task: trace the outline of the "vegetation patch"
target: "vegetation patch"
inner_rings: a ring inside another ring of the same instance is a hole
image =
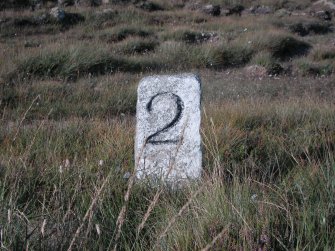
[[[121,51],[127,54],[144,54],[155,50],[155,48],[160,44],[156,41],[152,40],[136,40],[138,39],[134,40],[126,41],[126,42],[122,47]]]
[[[332,74],[333,70],[334,72],[334,67],[331,63],[323,62],[317,63],[315,62],[301,61],[298,66],[302,73],[306,75],[323,76]]]
[[[142,2],[136,5],[139,8],[150,12],[155,11],[160,11],[164,10],[163,6],[160,5],[160,4],[153,2],[149,1],[145,1],[143,2]]]
[[[327,60],[331,60],[335,59],[335,48],[318,48],[314,50],[312,54],[313,59],[318,61]]]
[[[319,22],[313,21],[315,22],[299,22],[292,24],[291,23],[288,27],[290,31],[297,34],[301,36],[304,36],[312,34],[325,34],[333,31],[332,29],[332,25],[329,23],[323,22]]]
[[[250,61],[252,57],[254,52],[253,51],[250,47],[236,46],[221,46],[210,51],[207,60],[207,67],[211,68],[215,68],[238,67],[242,66],[246,64]]]
[[[308,43],[297,39],[293,37],[284,35],[276,35],[270,37],[267,42],[266,47],[273,57],[282,60],[286,60],[293,57],[305,55],[308,53],[312,46]]]
[[[251,61],[252,63],[265,67],[269,75],[277,75],[281,74],[284,70],[284,69],[281,64],[274,59],[270,53],[266,52],[260,52],[255,55],[254,56]]]
[[[208,32],[200,32],[185,30],[179,30],[172,33],[165,34],[163,35],[163,39],[167,40],[169,39],[171,40],[172,39],[176,41],[181,41],[190,44],[197,44],[205,42],[216,36],[217,36],[217,34]]]
[[[110,32],[104,32],[100,37],[108,42],[118,42],[123,40],[129,37],[130,36],[136,36],[144,38],[149,36],[153,34],[151,31],[144,29],[136,27],[120,27],[113,30]]]
[[[87,21],[89,25],[95,27],[93,28],[97,28],[101,29],[101,27],[111,26],[115,24],[117,22],[117,18],[120,16],[118,11],[108,10],[107,11],[90,13],[88,16]]]
[[[43,51],[37,56],[33,56],[23,60],[19,63],[14,71],[7,76],[10,78],[27,78],[36,77],[49,78],[58,77],[70,79],[75,79],[81,76],[89,74],[97,75],[111,73],[118,71],[135,72],[151,69],[156,67],[156,62],[150,62],[128,59],[113,55],[109,52],[98,48],[96,49],[82,47],[80,48],[74,48],[66,50],[58,50],[51,52]],[[139,51],[142,48],[138,48]]]

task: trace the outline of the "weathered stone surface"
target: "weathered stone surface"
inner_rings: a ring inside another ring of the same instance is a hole
[[[62,9],[58,7],[55,7],[50,10],[50,15],[58,21],[60,22],[63,21],[64,17],[65,19],[65,11]]]
[[[321,8],[335,11],[335,3],[331,1],[327,0],[320,0],[318,1],[314,3],[313,2],[313,7],[316,8]]]
[[[56,7],[55,7],[50,10],[50,16],[41,16],[40,19],[40,23],[45,23],[56,22],[62,24],[63,26],[67,26],[74,25],[85,20],[84,16],[80,15],[82,14],[75,13],[71,13],[65,12],[62,8]],[[49,17],[51,17],[51,21],[50,19]]]
[[[147,77],[141,80],[138,89],[137,112],[137,121],[135,147],[136,172],[137,178],[142,179],[148,178],[154,182],[162,180],[169,183],[180,182],[185,179],[195,179],[200,177],[201,173],[201,163],[202,159],[201,152],[200,121],[201,120],[200,109],[201,84],[199,78],[192,74],[182,74],[184,75],[162,76],[155,76]]]
[[[283,8],[278,10],[275,12],[275,15],[278,17],[284,17],[291,16],[292,13],[286,9]]]
[[[322,11],[324,10],[315,12],[315,16],[322,20],[329,21],[333,20],[332,19],[332,16],[330,12],[326,10],[327,11]]]
[[[273,11],[271,7],[262,5],[260,5],[250,8],[251,13],[258,15],[262,15],[269,14],[273,13]]]
[[[204,6],[202,10],[204,13],[214,16],[219,16],[221,12],[221,7],[218,5],[213,5],[209,4],[209,5]]]

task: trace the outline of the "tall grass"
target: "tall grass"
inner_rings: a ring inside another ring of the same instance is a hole
[[[163,249],[191,250],[204,248],[208,245],[220,249],[255,249],[260,245],[280,250],[323,247],[330,250],[334,248],[334,210],[333,203],[335,166],[333,157],[335,141],[334,134],[334,109],[332,105],[313,102],[264,103],[242,101],[219,106],[206,105],[207,114],[204,118],[203,131],[205,162],[203,177],[201,183],[183,191],[161,190],[159,197],[147,215],[147,210],[160,188],[149,188],[136,183],[132,188],[127,208],[123,214],[123,226],[117,242],[119,249],[146,250],[154,248]],[[131,172],[133,167],[133,144],[134,126],[132,118],[107,120],[91,119],[71,119],[66,122],[49,120],[47,115],[42,121],[31,124],[24,120],[21,127],[9,124],[1,127],[1,182],[0,186],[1,214],[4,247],[44,249],[66,249],[71,245],[72,249],[113,247],[115,243],[117,218],[123,205],[123,197],[127,189],[127,172]],[[136,231],[145,217],[146,221],[141,231]],[[18,133],[14,142],[13,140],[18,128]],[[205,188],[199,191],[199,185]]]

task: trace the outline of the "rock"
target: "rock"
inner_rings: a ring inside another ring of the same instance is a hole
[[[32,41],[25,41],[24,43],[24,47],[27,48],[34,48],[39,47],[42,45],[38,42]]]
[[[139,8],[150,12],[155,11],[160,11],[164,10],[164,8],[158,4],[153,2],[142,2],[138,4],[135,6]]]
[[[127,172],[123,175],[123,179],[127,180],[131,177],[131,173],[129,172]]]
[[[116,15],[118,12],[117,11],[110,8],[106,8],[108,9],[103,9],[101,13],[101,14],[112,15]]]
[[[136,175],[138,179],[150,179],[152,183],[162,181],[173,184],[180,182],[200,178],[201,174],[202,166],[200,127],[201,114],[200,109],[201,85],[198,77],[192,74],[181,74],[183,75],[159,76],[155,76],[147,77],[141,80],[138,88],[136,136],[135,145],[135,155]]]
[[[275,14],[277,17],[284,17],[291,16],[292,13],[289,11],[285,9],[280,9],[276,11]]]
[[[199,32],[187,31],[183,31],[179,36],[179,38],[180,40],[190,44],[201,43],[209,41],[214,41],[218,39],[218,34],[213,32]]]
[[[30,7],[31,11],[34,11],[38,9],[41,9],[43,2],[40,0],[32,0],[31,3]]]
[[[245,72],[248,77],[257,78],[262,78],[267,76],[268,75],[266,67],[265,67],[258,65],[252,65],[245,68]]]
[[[37,24],[41,25],[42,24],[47,24],[51,22],[51,20],[49,19],[51,19],[49,14],[45,13],[41,15],[36,17],[35,19]]]
[[[229,16],[230,14],[230,10],[228,9],[221,9],[221,15],[224,16]]]
[[[58,0],[58,5],[61,6],[73,6],[75,3],[75,1],[73,0]]]
[[[63,25],[67,26],[76,24],[85,20],[84,16],[80,15],[82,14],[74,13],[67,13],[62,9],[58,7],[55,7],[51,9],[50,14],[51,18],[55,21],[62,24]]]
[[[221,7],[218,5],[213,5],[209,4],[211,5],[207,5],[202,8],[202,11],[207,14],[210,15],[215,16],[219,16],[221,13]]]
[[[59,22],[62,22],[65,18],[65,11],[62,9],[58,7],[55,7],[51,9],[49,14],[55,19]]]
[[[228,9],[225,14],[227,15],[225,16],[233,15],[237,15],[241,16],[243,11],[244,11],[245,7],[244,9],[244,6],[240,5],[237,5],[233,6],[234,7]]]
[[[204,7],[203,6],[199,1],[195,2],[191,1],[187,1],[184,7],[185,9],[193,11],[202,11],[200,10]]]
[[[330,12],[326,10],[323,10],[315,12],[314,16],[318,17],[319,19],[327,21],[331,21],[332,20],[332,16]]]
[[[335,5],[334,1],[324,0],[320,0],[318,1],[313,4],[313,8],[321,8],[330,10],[335,11]]]
[[[314,3],[310,8],[310,14],[323,20],[330,21],[332,18],[332,16],[335,16],[335,2],[325,0],[321,0]]]
[[[250,11],[252,14],[261,15],[269,14],[273,13],[273,11],[269,6],[259,5],[258,6],[252,7],[251,6]]]

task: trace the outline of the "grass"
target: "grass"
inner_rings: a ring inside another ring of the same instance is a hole
[[[143,54],[154,51],[155,49],[159,44],[157,41],[151,40],[130,40],[132,41],[127,41],[123,46],[121,50],[123,53],[128,54]]]
[[[166,2],[154,1],[165,10],[147,11],[129,1],[112,1],[109,5],[95,8],[67,7],[65,12],[81,14],[86,19],[64,29],[60,24],[9,26],[10,20],[30,20],[47,11],[44,7],[33,14],[26,10],[15,11],[8,9],[1,12],[0,63],[0,249],[19,250],[98,250],[103,249],[132,250],[334,250],[335,237],[335,165],[334,154],[335,150],[334,61],[332,22],[325,23],[310,17],[294,16],[281,18],[276,15],[259,16],[247,15],[227,17],[213,17],[196,10],[192,11],[183,1]],[[203,171],[201,179],[179,190],[163,186],[151,187],[134,181],[134,148],[136,101],[136,90],[141,77],[154,74],[171,74],[185,71],[198,73],[202,80],[202,115]],[[268,5],[275,10],[285,8],[298,13],[306,13],[311,1],[229,1],[201,1],[201,4],[221,4],[224,8],[240,4],[248,8],[256,3]],[[307,35],[294,34],[288,29],[291,24],[306,27],[315,22],[330,29],[324,33],[312,28]],[[260,77],[246,76],[244,68],[253,65],[265,66],[268,75]]]
[[[123,58],[113,54],[112,52],[107,49],[101,48],[91,48],[83,46],[81,47],[65,49],[57,49],[53,51],[41,51],[38,55],[34,55],[25,59],[18,63],[17,68],[7,76],[9,79],[16,78],[30,78],[34,77],[43,78],[58,78],[75,79],[81,76],[105,74],[121,71],[132,72],[139,72],[144,70],[148,67],[156,68],[154,61],[148,62],[140,62],[127,58]],[[122,50],[126,53],[142,53],[148,51],[153,50],[156,45],[156,42],[144,42],[131,42],[125,45]]]
[[[203,32],[198,32],[186,30],[178,30],[170,34],[164,34],[163,37],[164,40],[170,40],[181,41],[190,44],[202,43],[207,41],[212,37],[216,34],[214,34]]]
[[[309,103],[306,111],[306,103],[251,104],[249,100],[236,103],[228,103],[220,107],[214,107],[207,116],[213,120],[204,120],[205,166],[204,189],[193,200],[158,243],[160,249],[164,249],[164,245],[177,247],[182,250],[199,249],[207,244],[224,228],[228,237],[220,239],[219,246],[229,248],[255,248],[261,235],[266,235],[269,240],[267,245],[280,249],[283,244],[286,248],[307,246],[311,248],[321,245],[332,249],[332,208],[327,207],[333,199],[334,162],[331,154],[335,141],[327,131],[334,131],[334,106]],[[126,118],[109,121],[90,119],[72,119],[65,122],[46,119],[34,124],[23,124],[16,139],[12,141],[17,131],[15,125],[2,134],[3,156],[8,151],[12,157],[3,159],[3,164],[8,163],[2,174],[2,204],[7,206],[3,210],[2,222],[7,222],[4,229],[5,237],[4,244],[18,248],[28,245],[37,248],[59,247],[66,248],[73,236],[63,236],[60,231],[74,234],[96,193],[91,187],[100,187],[105,177],[114,177],[106,185],[75,244],[76,248],[90,247],[99,248],[109,244],[127,184],[122,175],[131,169],[133,138],[129,131],[133,131],[132,118]],[[150,248],[172,218],[186,201],[189,193],[194,193],[197,187],[178,193],[171,191],[163,192],[136,244],[132,239],[148,205],[142,198],[152,199],[155,191],[136,185],[133,189],[128,208],[126,221],[122,231],[128,235],[122,235],[119,243],[120,247],[141,249]],[[320,240],[313,237],[316,231],[325,237]],[[20,229],[33,235],[23,238]],[[44,238],[40,229],[45,219]],[[22,209],[27,203],[31,210]],[[5,188],[12,183],[10,191]],[[313,214],[314,210],[318,210],[318,215]],[[19,176],[16,170],[21,170]],[[27,222],[24,217],[31,219]]]
[[[105,33],[101,35],[101,37],[103,40],[107,40],[109,42],[118,42],[123,40],[130,36],[148,37],[149,36],[153,33],[150,31],[145,30],[138,27],[118,27],[117,29],[110,32],[105,32]]]

